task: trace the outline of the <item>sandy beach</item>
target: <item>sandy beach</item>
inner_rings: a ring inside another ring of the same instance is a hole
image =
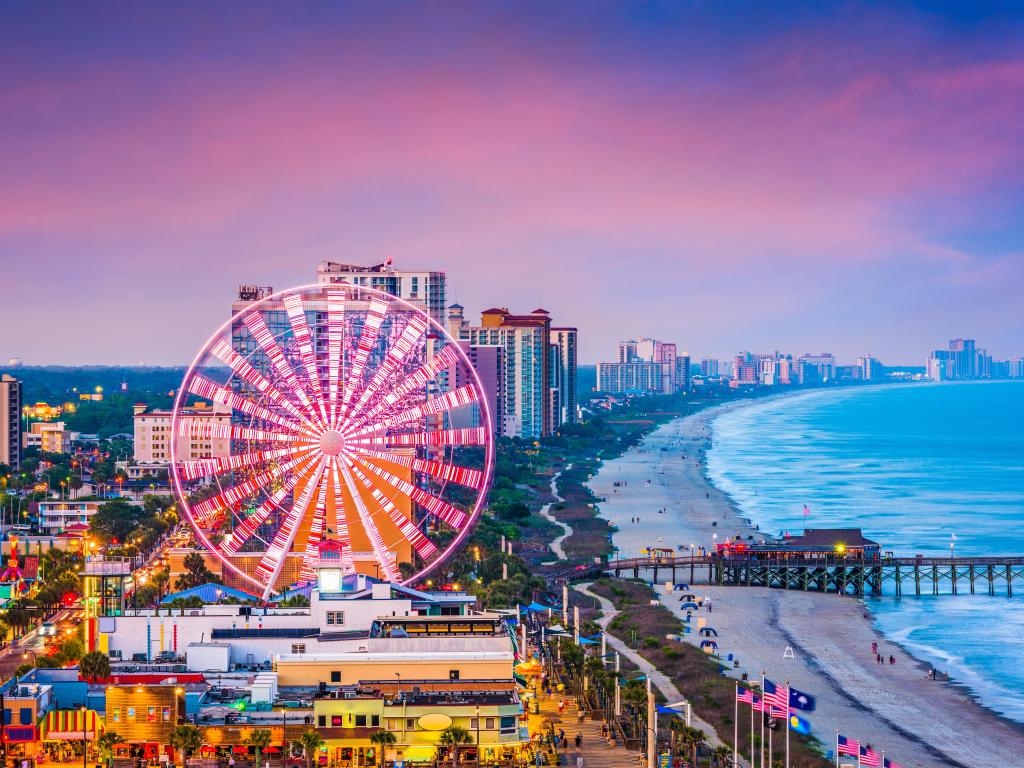
[[[762,672],[777,682],[789,681],[794,687],[817,696],[817,710],[808,715],[815,736],[829,749],[834,749],[836,731],[870,744],[904,767],[968,766],[973,767],[1024,765],[1024,727],[1003,719],[966,697],[957,687],[927,679],[927,668],[876,632],[860,599],[758,588],[701,586],[694,591],[711,598],[713,612],[698,612],[719,634],[720,653],[733,654],[739,665],[732,673],[759,680]],[[600,499],[600,514],[619,529],[613,538],[621,557],[636,556],[642,548],[654,546],[689,552],[691,546],[709,548],[729,535],[762,535],[738,514],[730,499],[706,481],[703,471],[703,451],[711,437],[711,421],[724,410],[742,407],[747,403],[729,403],[664,425],[620,458],[608,461],[589,484]],[[678,613],[680,596],[660,589],[663,603]],[[871,646],[876,641],[887,662],[879,666]],[[689,633],[686,638],[694,643],[700,639]]]

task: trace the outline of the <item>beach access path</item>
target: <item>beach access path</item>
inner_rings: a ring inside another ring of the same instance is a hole
[[[563,470],[560,470],[553,475],[550,484],[551,494],[554,500],[542,506],[538,514],[561,529],[562,533],[551,542],[549,545],[557,560],[542,563],[546,565],[554,564],[566,557],[562,544],[566,538],[572,534],[572,528],[556,519],[550,510],[553,504],[560,503],[565,500],[559,495],[557,484]],[[572,464],[567,464],[565,470],[571,469]]]
[[[699,612],[717,632],[720,653],[732,653],[740,664],[732,673],[759,680],[762,671],[776,683],[786,682],[817,697],[817,709],[808,715],[815,736],[829,749],[834,749],[836,731],[868,743],[907,768],[1024,766],[1024,728],[976,704],[957,687],[927,679],[927,668],[875,630],[862,601],[851,597],[760,588],[694,586],[694,593],[712,598],[713,613]],[[737,512],[728,498],[705,480],[703,452],[712,438],[710,422],[719,413],[745,404],[733,403],[699,412],[657,428],[629,452],[606,462],[588,484],[599,499],[599,514],[619,529],[613,536],[621,557],[637,556],[645,547],[713,546],[715,532],[719,541],[735,533],[759,535]],[[870,643],[877,642],[881,653],[894,656],[895,664],[878,665]],[[681,616],[677,593],[660,594],[664,603]],[[692,632],[684,636],[688,642],[700,642]]]
[[[652,685],[662,693],[669,705],[684,701],[686,697],[679,691],[670,678],[656,668],[636,651],[630,648],[620,639],[607,632],[607,642],[609,647],[634,663],[642,673],[650,678]],[[620,613],[609,600],[589,590],[590,584],[579,584],[574,586],[575,590],[599,602],[602,615],[595,621],[605,633],[608,625]],[[714,747],[725,744],[715,731],[714,727],[702,719],[694,712],[691,717],[691,725],[704,731],[707,743]]]

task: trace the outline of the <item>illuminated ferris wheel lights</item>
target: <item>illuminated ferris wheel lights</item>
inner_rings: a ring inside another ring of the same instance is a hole
[[[389,580],[400,579],[399,558],[413,566],[413,580],[432,570],[459,545],[481,510],[494,460],[490,419],[481,384],[465,354],[441,327],[412,305],[361,286],[333,285],[298,288],[259,300],[215,335],[191,365],[175,402],[174,433],[194,438],[230,440],[230,457],[171,463],[175,490],[200,540],[234,573],[272,593],[283,579],[305,581],[314,578],[321,545],[330,537],[339,544],[344,571],[370,567]],[[231,409],[232,424],[203,422],[182,413],[189,394]],[[216,491],[191,504],[181,483],[211,477]],[[425,533],[440,524],[455,532],[442,549]],[[475,494],[465,510],[454,503],[466,490],[448,499],[449,482]],[[483,458],[457,461],[455,450],[464,446],[483,446]],[[232,338],[251,339],[237,350],[226,338],[229,325]],[[212,380],[218,370],[230,371],[227,381]],[[244,570],[234,559],[250,558]]]

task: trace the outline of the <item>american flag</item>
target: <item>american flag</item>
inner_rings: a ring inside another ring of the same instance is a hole
[[[876,767],[881,765],[881,761],[880,755],[872,749],[868,747],[860,747],[859,762],[862,766]]]
[[[761,698],[753,695],[753,701],[751,705],[754,711],[761,712],[765,712],[765,704]]]
[[[765,679],[763,689],[764,699],[772,706],[788,710],[789,702],[789,697],[788,688],[780,687],[774,684],[772,681]]]
[[[893,761],[888,758],[883,758],[883,768],[903,768],[901,765]]]
[[[739,703],[750,704],[751,706],[754,702],[754,697],[752,691],[749,689],[741,689],[737,688],[736,694],[736,698]]]
[[[858,756],[860,749],[860,744],[858,740],[848,738],[842,735],[837,735],[837,752],[841,755]]]
[[[770,709],[770,717],[774,718],[778,718],[788,720],[789,712],[787,708],[780,708],[773,705],[769,705]]]

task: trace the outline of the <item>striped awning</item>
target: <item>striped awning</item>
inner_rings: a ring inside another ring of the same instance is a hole
[[[84,739],[88,733],[88,738],[94,738],[105,730],[103,720],[95,710],[55,710],[48,713],[42,724],[41,737],[44,740]]]

